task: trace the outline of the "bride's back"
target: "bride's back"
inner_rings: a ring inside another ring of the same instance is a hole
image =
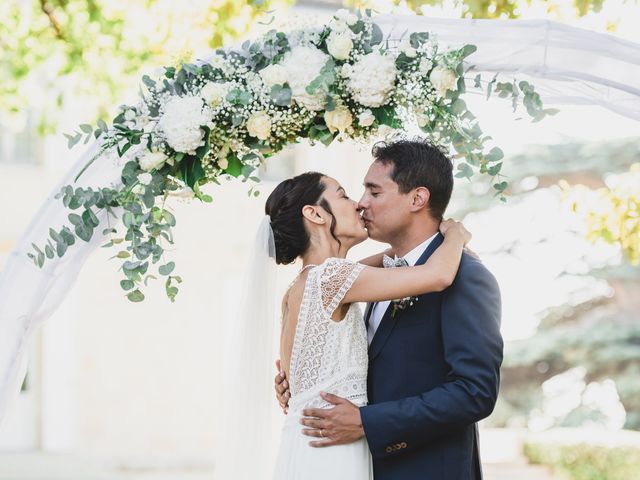
[[[364,266],[342,258],[330,258],[318,265],[308,265],[294,282],[283,299],[283,315],[281,339],[281,364],[289,380],[291,396],[290,408],[294,412],[305,406],[324,406],[324,401],[318,393],[325,391],[339,395],[359,405],[366,404],[366,375],[368,362],[366,332],[360,309],[355,305],[341,305],[342,300]]]
[[[305,269],[295,280],[284,295],[282,302],[280,349],[281,366],[285,373],[287,378],[289,378],[291,357],[298,319],[308,273],[308,269]]]

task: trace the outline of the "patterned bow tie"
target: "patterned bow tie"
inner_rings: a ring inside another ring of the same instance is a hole
[[[407,261],[403,258],[401,257],[394,259],[385,254],[384,256],[383,254],[383,264],[384,268],[391,268],[408,266],[408,265]]]

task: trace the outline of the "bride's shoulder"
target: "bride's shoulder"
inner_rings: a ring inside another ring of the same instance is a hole
[[[350,259],[334,257],[331,257],[324,260],[321,264],[314,268],[316,275],[318,275],[321,281],[325,281],[336,278],[340,278],[344,276],[349,275],[354,272],[358,272],[366,266]]]
[[[324,270],[335,268],[349,267],[353,267],[359,265],[358,262],[345,258],[333,257],[329,257],[322,262],[317,268]]]

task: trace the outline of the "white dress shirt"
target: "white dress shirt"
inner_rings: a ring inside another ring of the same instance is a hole
[[[379,302],[374,304],[369,318],[369,322],[367,332],[369,345],[370,345],[383,317],[391,302],[389,301],[385,301],[383,302]],[[437,235],[436,233],[409,252],[403,257],[409,266],[414,266],[426,249]]]

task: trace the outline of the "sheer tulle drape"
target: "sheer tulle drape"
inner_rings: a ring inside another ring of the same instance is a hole
[[[69,224],[67,217],[69,213],[60,200],[53,198],[64,186],[70,184],[80,187],[101,187],[118,184],[122,167],[115,164],[113,157],[106,154],[96,160],[83,174],[74,185],[74,179],[86,164],[101,151],[96,143],[84,153],[48,196],[11,253],[0,276],[0,423],[6,412],[9,402],[19,390],[23,379],[28,343],[36,327],[52,315],[73,285],[86,259],[104,240],[102,233],[114,219],[108,219],[105,211],[97,216],[101,222],[90,242],[77,240],[62,258],[47,259],[42,269],[37,267],[26,254],[33,253],[32,242],[42,247],[49,235],[49,227],[59,229],[62,225]]]
[[[470,73],[486,73],[483,80],[490,80],[495,72],[503,72],[502,81],[510,81],[509,73],[521,79],[531,79],[547,106],[576,105],[598,105],[633,119],[640,120],[640,45],[606,34],[597,33],[544,20],[490,20],[438,19],[415,16],[382,15],[375,18],[387,38],[397,39],[416,31],[428,31],[437,35],[438,42],[454,46],[470,43],[476,45],[479,49],[467,59],[472,67]]]
[[[395,39],[413,31],[429,31],[438,35],[438,41],[454,46],[470,42],[478,46],[478,51],[469,58],[473,72],[491,74],[498,71],[533,80],[547,107],[571,104],[598,105],[633,119],[640,119],[640,45],[603,34],[599,34],[546,21],[448,20],[414,16],[378,16],[376,21],[390,38]],[[100,218],[102,222],[90,243],[79,241],[61,258],[48,261],[43,269],[37,268],[27,256],[33,242],[40,244],[47,238],[49,229],[66,223],[67,212],[60,201],[52,197],[62,186],[72,183],[79,170],[98,152],[98,146],[94,146],[82,156],[47,199],[15,247],[0,275],[0,422],[6,413],[8,403],[18,392],[24,373],[25,352],[34,329],[54,312],[72,286],[87,256],[104,241],[101,231],[108,226],[105,217]],[[121,167],[104,154],[81,177],[78,186],[103,186],[119,182]]]

